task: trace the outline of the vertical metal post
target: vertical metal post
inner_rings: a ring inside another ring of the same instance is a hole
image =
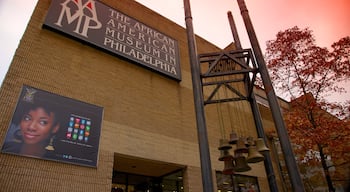
[[[252,92],[249,96],[249,101],[252,111],[257,131],[258,137],[262,138],[263,139],[266,144],[267,140],[264,131],[260,113],[258,107],[255,97],[254,92]],[[264,156],[265,158],[264,162],[265,168],[266,173],[269,184],[270,190],[272,192],[277,192],[278,190],[273,168],[272,163],[271,157],[269,153],[270,152],[264,152]],[[241,50],[242,48],[237,29],[231,12],[229,11],[227,14],[234,40],[235,46],[237,50]]]
[[[265,61],[252,24],[248,12],[248,10],[245,4],[244,0],[237,0],[245,25],[250,41],[258,64],[261,77],[263,81],[265,92],[267,96],[272,114],[280,141],[282,150],[284,154],[285,159],[287,168],[291,181],[293,191],[305,191],[304,187],[295,158],[293,151],[286,128],[278,102],[267,70]]]
[[[191,10],[189,0],[184,0],[185,17],[187,34],[191,69],[192,79],[193,92],[196,115],[196,119],[199,145],[202,176],[203,192],[214,192],[213,183],[211,163],[210,157],[208,140],[206,124],[205,119],[203,96],[202,89],[202,85],[200,77],[200,72],[199,63],[197,55],[197,50],[193,28],[192,21]]]
[[[228,11],[227,14],[230,26],[234,41],[235,47],[238,50],[242,49],[241,43],[239,37],[237,29],[235,24],[234,19],[232,15],[232,12],[230,11]]]
[[[269,183],[270,191],[273,192],[278,192],[278,189],[274,172],[272,164],[272,160],[269,152],[267,151],[265,152],[263,152],[263,154],[265,158],[264,162],[267,178]],[[258,137],[262,138],[263,139],[265,143],[267,143],[267,139],[264,132],[262,122],[260,118],[261,118],[260,111],[259,111],[257,102],[256,102],[254,93],[253,92],[250,98],[250,103],[254,117],[255,122],[257,129]]]

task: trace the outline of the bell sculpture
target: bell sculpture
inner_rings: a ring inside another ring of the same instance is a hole
[[[227,175],[234,174],[234,172],[245,172],[251,170],[251,168],[247,163],[255,163],[259,162],[264,161],[264,157],[261,153],[270,150],[266,146],[263,139],[261,138],[254,140],[253,137],[240,137],[238,138],[236,132],[231,132],[229,140],[225,139],[220,139],[220,145],[218,148],[220,151],[220,157],[217,159],[220,161],[224,161],[224,165],[223,174]],[[228,151],[233,147],[230,145],[237,145],[234,151],[235,155],[233,157]]]
[[[233,159],[229,159],[231,160],[225,160],[224,163],[224,168],[222,172],[222,173],[226,175],[230,175],[234,174],[234,163]]]
[[[264,138],[258,138],[255,142],[255,146],[256,144],[257,151],[262,152],[269,151],[269,148],[267,148],[263,139]]]
[[[228,150],[232,148],[233,147],[229,144],[227,139],[220,139],[219,144],[219,145],[218,149],[221,150]]]
[[[264,156],[259,152],[257,151],[257,147],[253,145],[249,146],[248,152],[247,163],[255,163],[260,162],[264,160]]]
[[[233,130],[230,134],[230,137],[229,144],[237,144],[238,139],[237,132],[236,134]]]
[[[238,156],[236,157],[235,158],[235,164],[234,171],[239,172],[245,172],[251,170],[251,168],[248,164],[245,157],[243,156]]]
[[[248,147],[247,149],[245,142],[246,144],[246,139],[244,137],[240,137],[237,142],[236,146],[235,153],[247,153],[248,151]]]
[[[245,143],[247,147],[251,146],[255,144],[254,139],[253,137],[247,137],[246,142],[247,143]]]
[[[220,150],[220,157],[217,159],[220,161],[226,161],[231,160],[231,161],[233,160],[233,156],[230,154],[228,150]]]

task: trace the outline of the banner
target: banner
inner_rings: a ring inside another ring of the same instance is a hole
[[[71,36],[75,38],[89,43],[111,53],[121,56],[137,63],[145,67],[175,79],[181,80],[180,60],[179,53],[178,42],[174,39],[126,15],[119,11],[111,8],[100,2],[92,0],[52,0],[48,13],[45,20],[44,25],[50,28]]]
[[[3,145],[1,151],[5,153],[50,160],[87,166],[97,167],[99,146],[100,135],[103,111],[103,108],[76,100],[51,93],[28,86],[23,86]]]

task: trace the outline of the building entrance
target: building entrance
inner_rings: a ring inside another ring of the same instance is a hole
[[[146,159],[137,158],[118,154],[115,154],[114,159],[114,163],[112,183],[112,191],[135,192],[184,192],[183,181],[183,176],[184,166],[178,165]]]

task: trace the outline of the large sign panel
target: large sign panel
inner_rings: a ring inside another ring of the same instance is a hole
[[[44,25],[92,44],[98,47],[131,60],[146,67],[166,75],[177,80],[181,80],[179,52],[178,44],[176,40],[138,21],[128,16],[97,1],[91,0],[52,0]]]
[[[7,153],[24,156],[76,164],[93,167],[97,166],[100,135],[103,111],[103,108],[97,106],[61,96],[31,87],[27,86],[23,86],[17,105],[7,132],[6,138],[1,150],[3,153]]]

